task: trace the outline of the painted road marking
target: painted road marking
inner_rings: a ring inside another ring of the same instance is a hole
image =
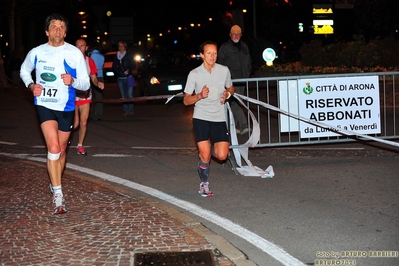
[[[91,156],[94,157],[116,157],[114,158],[121,157],[130,157],[133,155],[123,154],[95,154]]]
[[[241,238],[244,239],[267,254],[280,262],[284,265],[290,265],[305,266],[305,264],[289,254],[281,248],[277,246],[256,234],[237,224],[227,219],[222,217],[211,211],[204,209],[199,206],[172,196],[155,189],[112,175],[97,171],[84,167],[68,163],[66,168],[81,172],[87,174],[118,184],[137,190],[159,199],[167,202],[185,210],[208,221],[220,226]],[[39,162],[46,163],[46,159],[28,156],[25,154],[20,154],[0,153],[2,155],[12,157],[25,159]]]
[[[0,141],[0,144],[9,145],[17,145],[17,143],[8,142],[2,141]]]

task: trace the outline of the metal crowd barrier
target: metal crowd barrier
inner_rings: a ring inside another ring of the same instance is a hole
[[[342,80],[353,78],[365,78],[378,76],[379,96],[379,105],[380,111],[379,115],[380,129],[380,133],[372,134],[367,134],[370,138],[387,139],[399,139],[399,72],[377,72],[375,73],[360,73],[338,74],[287,76],[266,77],[243,79],[234,79],[232,83],[246,83],[246,89],[242,99],[255,116],[260,126],[260,138],[255,147],[268,147],[302,145],[319,144],[356,141],[363,140],[365,135],[359,134],[352,135],[344,134],[339,134],[335,136],[313,137],[302,137],[298,129],[301,119],[298,119],[299,94],[304,89],[298,81],[310,80],[311,81],[335,78]],[[261,102],[273,108],[266,108],[255,102]],[[239,143],[235,145],[231,145],[231,148],[238,148],[243,146]],[[249,127],[251,127],[251,118],[248,114]],[[245,101],[246,97],[254,101]],[[365,97],[370,92],[364,91]]]

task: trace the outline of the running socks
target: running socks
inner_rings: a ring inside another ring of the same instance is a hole
[[[202,183],[203,182],[208,182],[209,168],[209,163],[205,163],[200,160],[198,164],[198,172]]]
[[[58,186],[54,186],[52,187],[54,196],[56,194],[62,194],[60,195],[64,194],[62,192],[62,186],[60,185]]]

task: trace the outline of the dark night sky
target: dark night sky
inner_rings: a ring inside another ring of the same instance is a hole
[[[196,35],[201,34],[205,38],[214,39],[215,34],[209,33],[210,31],[219,32],[224,40],[228,37],[228,29],[224,29],[221,22],[223,12],[230,8],[228,0],[186,0],[164,1],[149,0],[141,1],[119,1],[115,5],[114,2],[109,0],[99,0],[93,3],[92,1],[84,1],[75,4],[74,9],[83,8],[91,14],[87,21],[94,23],[99,22],[93,11],[96,10],[104,10],[103,14],[109,9],[112,13],[112,17],[124,17],[128,16],[134,18],[134,36],[135,40],[141,39],[148,33],[155,36],[161,33],[166,34],[167,30],[171,30],[175,32],[167,35],[171,36],[178,32],[177,27],[180,26],[190,28],[189,23],[201,24],[201,29],[196,30]],[[101,19],[101,24],[110,25],[109,18],[104,15]],[[211,24],[207,19],[211,17],[213,18],[212,29],[206,26]],[[238,1],[233,3],[238,6]],[[252,6],[252,1],[248,1]],[[95,25],[87,25],[92,27]]]
[[[111,11],[113,17],[124,17],[129,16],[134,18],[134,37],[137,41],[138,36],[143,36],[148,33],[154,34],[165,33],[167,29],[177,30],[177,26],[184,26],[188,27],[190,22],[203,24],[208,22],[208,17],[221,17],[222,10],[229,8],[229,0],[180,0],[168,1],[150,0],[134,1],[120,0],[116,1],[112,0],[98,0],[94,1],[88,0],[28,0],[18,0],[18,10],[22,15],[22,19],[20,29],[23,43],[27,49],[47,41],[43,27],[46,16],[52,12],[58,12],[64,14],[71,21],[66,40],[71,43],[83,33],[82,26],[79,21],[80,17],[77,15],[77,11],[83,9],[89,13],[87,27],[87,32],[92,40],[96,36],[93,29],[95,25],[101,24],[105,26],[109,33],[109,28],[110,20],[105,14],[107,10]],[[8,25],[10,12],[8,11],[9,5],[0,5],[0,33],[5,35],[0,40],[8,41],[9,35],[9,29]],[[93,5],[98,7],[103,6],[103,16],[100,21],[93,11]],[[4,53],[8,53],[8,47],[5,46],[5,42],[0,43]],[[233,3],[238,3],[245,0],[237,0]]]
[[[207,0],[186,0],[164,1],[151,0],[137,1],[118,1],[116,5],[114,1],[105,0],[95,1],[95,5],[106,5],[114,16],[133,16],[136,26],[139,31],[153,31],[158,30],[161,28],[169,28],[173,26],[183,25],[191,22],[200,23],[205,21],[209,17],[213,17],[218,14],[223,6],[228,7],[228,1],[224,0],[220,1],[220,0],[213,1]]]
[[[278,43],[282,41],[295,48],[314,37],[307,26],[303,34],[298,34],[298,22],[306,22],[311,23],[312,15],[312,4],[316,2],[330,3],[330,0],[290,0],[287,6],[284,0],[232,0],[233,7],[229,6],[229,0],[178,0],[170,1],[148,0],[135,1],[129,0],[98,0],[94,1],[86,0],[19,0],[18,10],[22,12],[23,18],[20,33],[27,48],[40,44],[46,40],[43,28],[45,17],[52,11],[63,13],[71,20],[72,24],[67,36],[67,41],[71,42],[83,33],[78,20],[77,11],[84,7],[90,14],[87,19],[89,31],[95,36],[93,29],[96,23],[102,23],[109,28],[109,19],[104,15],[100,22],[94,15],[92,5],[105,6],[102,15],[108,10],[112,11],[112,16],[117,17],[129,16],[134,18],[134,35],[135,39],[148,33],[154,34],[165,33],[167,29],[176,30],[178,26],[189,26],[189,23],[201,23],[201,29],[193,31],[190,42],[196,47],[198,42],[205,38],[217,41],[225,41],[228,37],[228,26],[222,15],[227,9],[248,8],[248,13],[244,15],[245,25],[243,38],[250,39],[257,33],[257,42],[253,42],[254,45],[260,42]],[[353,32],[358,31],[362,34],[368,35],[372,38],[381,34],[382,37],[392,34],[394,28],[399,26],[398,17],[394,11],[399,9],[399,0],[374,1],[366,0],[356,0],[357,3],[368,3],[366,4],[356,5],[353,12],[343,20],[337,20],[337,33],[342,29],[349,30],[347,36],[351,37]],[[0,5],[0,33],[4,34],[1,40],[3,52],[7,49],[4,44],[8,37],[9,12],[6,5]],[[253,2],[256,2],[256,26],[253,20]],[[210,23],[206,20],[211,16],[215,21]],[[262,6],[268,2],[268,6]],[[331,37],[339,37],[339,34]]]

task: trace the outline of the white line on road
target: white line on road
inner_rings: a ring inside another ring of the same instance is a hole
[[[0,144],[9,145],[17,145],[17,143],[8,142],[2,141],[0,141]]]
[[[130,157],[133,155],[123,154],[96,154],[92,155],[92,157]]]
[[[48,148],[44,145],[35,145],[30,148],[40,149],[44,149]],[[69,149],[73,149],[77,147],[72,145],[71,145],[70,144]],[[85,148],[88,148],[92,146],[90,146],[85,146]]]
[[[155,189],[115,176],[83,167],[68,163],[66,167],[70,169],[94,176],[102,179],[111,182],[125,186],[135,190],[137,190],[186,210],[193,214],[209,221],[227,230],[241,238],[244,239],[267,254],[280,262],[284,265],[290,265],[305,266],[305,264],[289,254],[281,248],[262,238],[256,234],[229,220],[220,216],[213,212],[202,208],[199,206],[183,200],[179,199]],[[20,154],[0,153],[2,155],[18,158],[26,159],[45,163],[46,159],[27,156],[26,154]]]
[[[152,147],[134,146],[136,147],[131,147],[131,149],[138,149],[143,150],[141,149],[148,150],[192,150],[197,148],[195,147]]]

